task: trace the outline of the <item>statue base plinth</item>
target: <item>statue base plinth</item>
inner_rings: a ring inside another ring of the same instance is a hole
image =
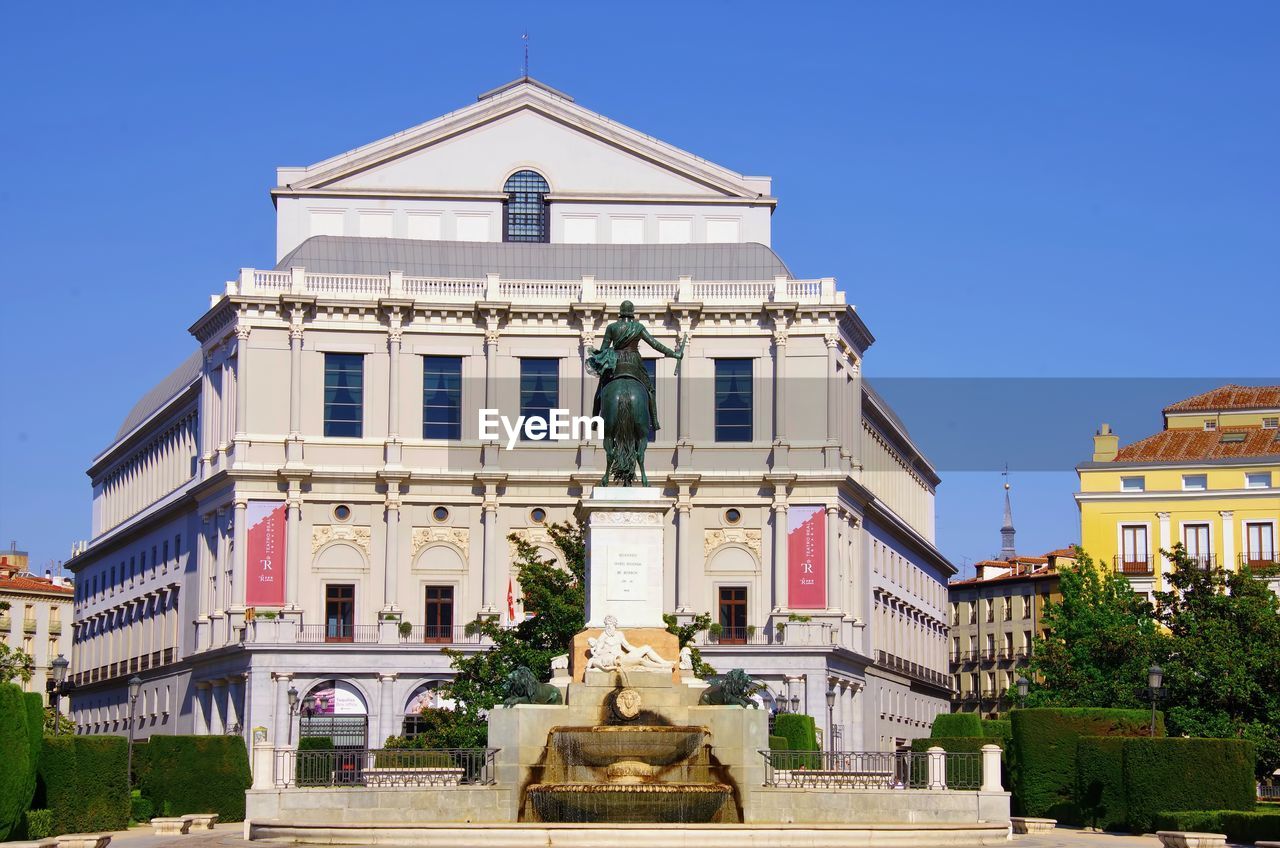
[[[598,487],[579,504],[578,517],[586,531],[586,624],[588,628],[602,628],[606,616],[613,615],[617,620],[619,629],[629,632],[647,628],[658,628],[665,632],[664,611],[664,568],[666,515],[673,503],[656,487]],[[629,636],[633,644],[644,644],[644,639],[639,642]]]
[[[680,671],[678,667],[680,649],[677,636],[669,632],[664,628],[629,628],[623,632],[629,642],[634,645],[648,645],[662,658],[673,663],[673,668],[670,673],[671,679],[678,683],[680,679]],[[570,658],[571,677],[573,682],[580,683],[584,682],[584,674],[590,654],[587,639],[599,637],[603,628],[586,628],[573,637]],[[638,675],[661,674],[667,677],[668,673],[659,669],[648,669],[637,667],[634,671],[622,672],[626,674]],[[592,670],[592,675],[605,674],[615,678],[618,672],[607,672]]]

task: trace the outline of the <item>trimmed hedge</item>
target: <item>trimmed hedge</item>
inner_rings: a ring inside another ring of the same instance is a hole
[[[1005,747],[1002,740],[998,738],[974,737],[965,737],[917,738],[911,742],[911,751],[919,753],[927,752],[930,747],[940,747],[949,753],[972,753],[978,756],[964,760],[952,759],[947,761],[945,778],[948,787],[954,789],[978,789],[982,782],[982,767],[980,756],[983,745],[994,744],[1002,748],[1002,785],[1007,785],[1004,765]],[[926,778],[926,773],[921,771],[922,780]]]
[[[1170,738],[1163,739],[1136,738],[1125,740],[1123,747],[1123,779],[1127,797],[1129,827],[1138,832],[1150,832],[1157,813],[1168,810],[1183,811],[1199,809],[1247,811],[1254,810],[1255,794],[1254,774],[1256,755],[1253,742],[1236,739]]]
[[[1033,817],[1054,818],[1063,824],[1080,825],[1083,821],[1083,815],[1075,797],[1077,743],[1081,736],[1146,736],[1149,729],[1150,714],[1142,710],[1094,708],[1035,708],[1014,710],[1010,714],[1012,737],[1010,772],[1015,814]],[[1164,735],[1163,717],[1159,716],[1156,735]]]
[[[142,796],[150,800],[158,816],[177,816],[195,813],[217,813],[223,822],[243,821],[245,813],[245,791],[251,786],[251,774],[245,742],[240,736],[153,736],[143,744],[135,746],[135,767]]]
[[[787,737],[770,734],[768,738],[769,742],[769,748],[772,750],[786,750]]]
[[[1128,818],[1127,797],[1123,774],[1123,746],[1129,740],[1125,737],[1112,736],[1108,737],[1081,737],[1078,742],[1076,764],[1076,798],[1083,817],[1083,824],[1105,830],[1119,830],[1127,828]]]
[[[981,720],[982,734],[985,738],[1002,740],[1002,747],[1006,747],[1012,736],[1012,728],[1011,721],[1007,719],[989,720]]]
[[[952,713],[939,715],[934,718],[931,731],[931,736],[936,738],[983,737],[982,719],[975,713]]]
[[[52,831],[56,834],[121,830],[128,826],[131,804],[127,775],[127,739],[113,736],[50,736],[44,738],[40,759],[36,795],[37,805],[50,810]]]
[[[787,713],[775,717],[774,735],[781,737],[785,740],[785,751],[811,751],[816,752],[820,750],[817,740],[815,720],[810,715]],[[820,756],[791,758],[782,767],[791,768],[820,768],[822,764]]]
[[[1231,810],[1160,812],[1153,817],[1153,830],[1175,830],[1224,833],[1229,841],[1244,843],[1280,839],[1280,811],[1260,810],[1251,812]]]
[[[30,809],[23,815],[22,833],[24,840],[42,840],[54,836],[52,825],[52,815],[50,811],[45,809]]]
[[[28,712],[23,691],[16,684],[2,683],[0,687],[0,751],[4,752],[4,767],[0,769],[0,841],[9,839],[21,823],[23,814],[30,806],[34,789],[34,782],[31,772],[35,755],[32,751],[32,736],[28,729]]]

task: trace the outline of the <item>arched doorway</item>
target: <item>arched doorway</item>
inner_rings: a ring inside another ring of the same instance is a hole
[[[346,750],[365,750],[368,739],[368,709],[363,693],[353,684],[344,680],[327,680],[316,684],[300,702],[300,748]]]
[[[441,693],[440,689],[445,683],[441,680],[433,680],[422,684],[416,688],[406,703],[401,734],[408,739],[416,738],[424,729],[422,715],[423,709],[455,709],[456,703]]]

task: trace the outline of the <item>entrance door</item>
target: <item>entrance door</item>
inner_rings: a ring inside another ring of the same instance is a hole
[[[352,642],[354,637],[354,586],[349,584],[328,584],[326,588],[325,613],[326,625],[325,642]]]
[[[448,643],[452,641],[454,604],[454,588],[450,586],[426,586],[425,591],[424,641],[430,643]]]
[[[719,621],[723,631],[718,641],[722,644],[745,644],[747,623],[747,587],[720,587],[719,592]]]

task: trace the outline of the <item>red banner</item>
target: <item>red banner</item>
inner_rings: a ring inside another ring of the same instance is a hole
[[[788,510],[788,606],[797,609],[826,609],[826,546],[825,508],[821,506],[791,506]]]
[[[285,599],[286,503],[278,501],[249,501],[245,515],[248,522],[245,591],[245,605],[250,607],[263,606],[284,606]]]

